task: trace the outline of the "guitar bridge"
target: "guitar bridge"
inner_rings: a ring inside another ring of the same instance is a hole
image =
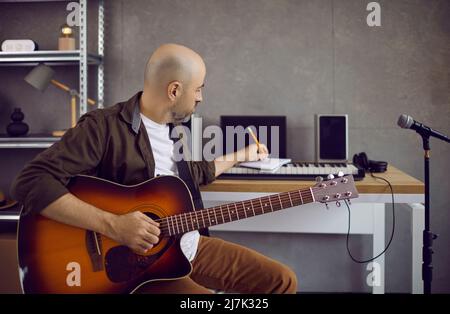
[[[94,272],[102,271],[104,268],[102,254],[102,246],[101,235],[95,232],[87,230],[86,233],[85,240],[86,238],[86,245],[87,251],[91,260],[92,267]]]

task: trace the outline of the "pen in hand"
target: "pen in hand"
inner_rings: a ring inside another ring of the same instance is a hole
[[[259,159],[262,160],[263,160],[267,159],[268,155],[268,152],[266,146],[260,143],[254,133],[250,127],[247,127],[247,130],[254,140],[257,146],[257,154],[259,155]]]
[[[260,150],[260,144],[257,138],[250,127],[247,127],[247,129],[257,145],[258,149],[259,152]]]

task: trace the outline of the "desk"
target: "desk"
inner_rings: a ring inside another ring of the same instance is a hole
[[[301,233],[342,234],[347,234],[348,222],[348,215],[345,203],[340,207],[330,203],[328,211],[324,204],[314,203],[288,209],[239,221],[232,222],[209,228],[218,231],[276,232]],[[352,214],[351,234],[371,234],[373,238],[373,256],[378,255],[385,247],[385,204],[391,203],[391,196],[389,187],[384,181],[373,178],[369,174],[361,181],[356,181],[356,186],[359,192],[359,198],[352,200],[351,210]],[[422,253],[422,234],[424,227],[424,183],[390,165],[385,173],[375,174],[388,180],[393,187],[395,203],[405,203],[412,211],[411,225],[412,239],[412,293],[423,293],[423,282],[421,277]],[[216,206],[221,204],[255,198],[271,194],[304,188],[316,184],[311,181],[275,180],[230,180],[218,179],[211,184],[201,188],[202,197],[206,207]],[[383,255],[375,260],[380,277],[376,284],[372,286],[372,293],[384,293],[385,256]]]

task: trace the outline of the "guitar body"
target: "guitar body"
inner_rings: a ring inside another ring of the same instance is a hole
[[[191,272],[192,267],[180,248],[180,236],[160,237],[160,241],[145,256],[136,254],[127,247],[119,244],[105,236],[57,222],[40,215],[21,215],[18,233],[18,255],[22,287],[25,293],[130,293],[145,283],[157,280],[168,280],[185,277]],[[76,176],[69,182],[68,190],[80,199],[101,209],[116,214],[124,214],[134,211],[140,211],[155,219],[184,213],[193,210],[192,197],[184,182],[176,176],[163,176],[154,178],[134,186],[124,186],[101,179],[87,176]]]

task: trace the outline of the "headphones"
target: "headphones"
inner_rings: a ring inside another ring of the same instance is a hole
[[[377,161],[369,160],[365,152],[360,152],[362,153],[356,154],[353,157],[353,164],[367,171],[377,173],[384,172],[388,169],[387,168],[388,163],[384,161]]]

